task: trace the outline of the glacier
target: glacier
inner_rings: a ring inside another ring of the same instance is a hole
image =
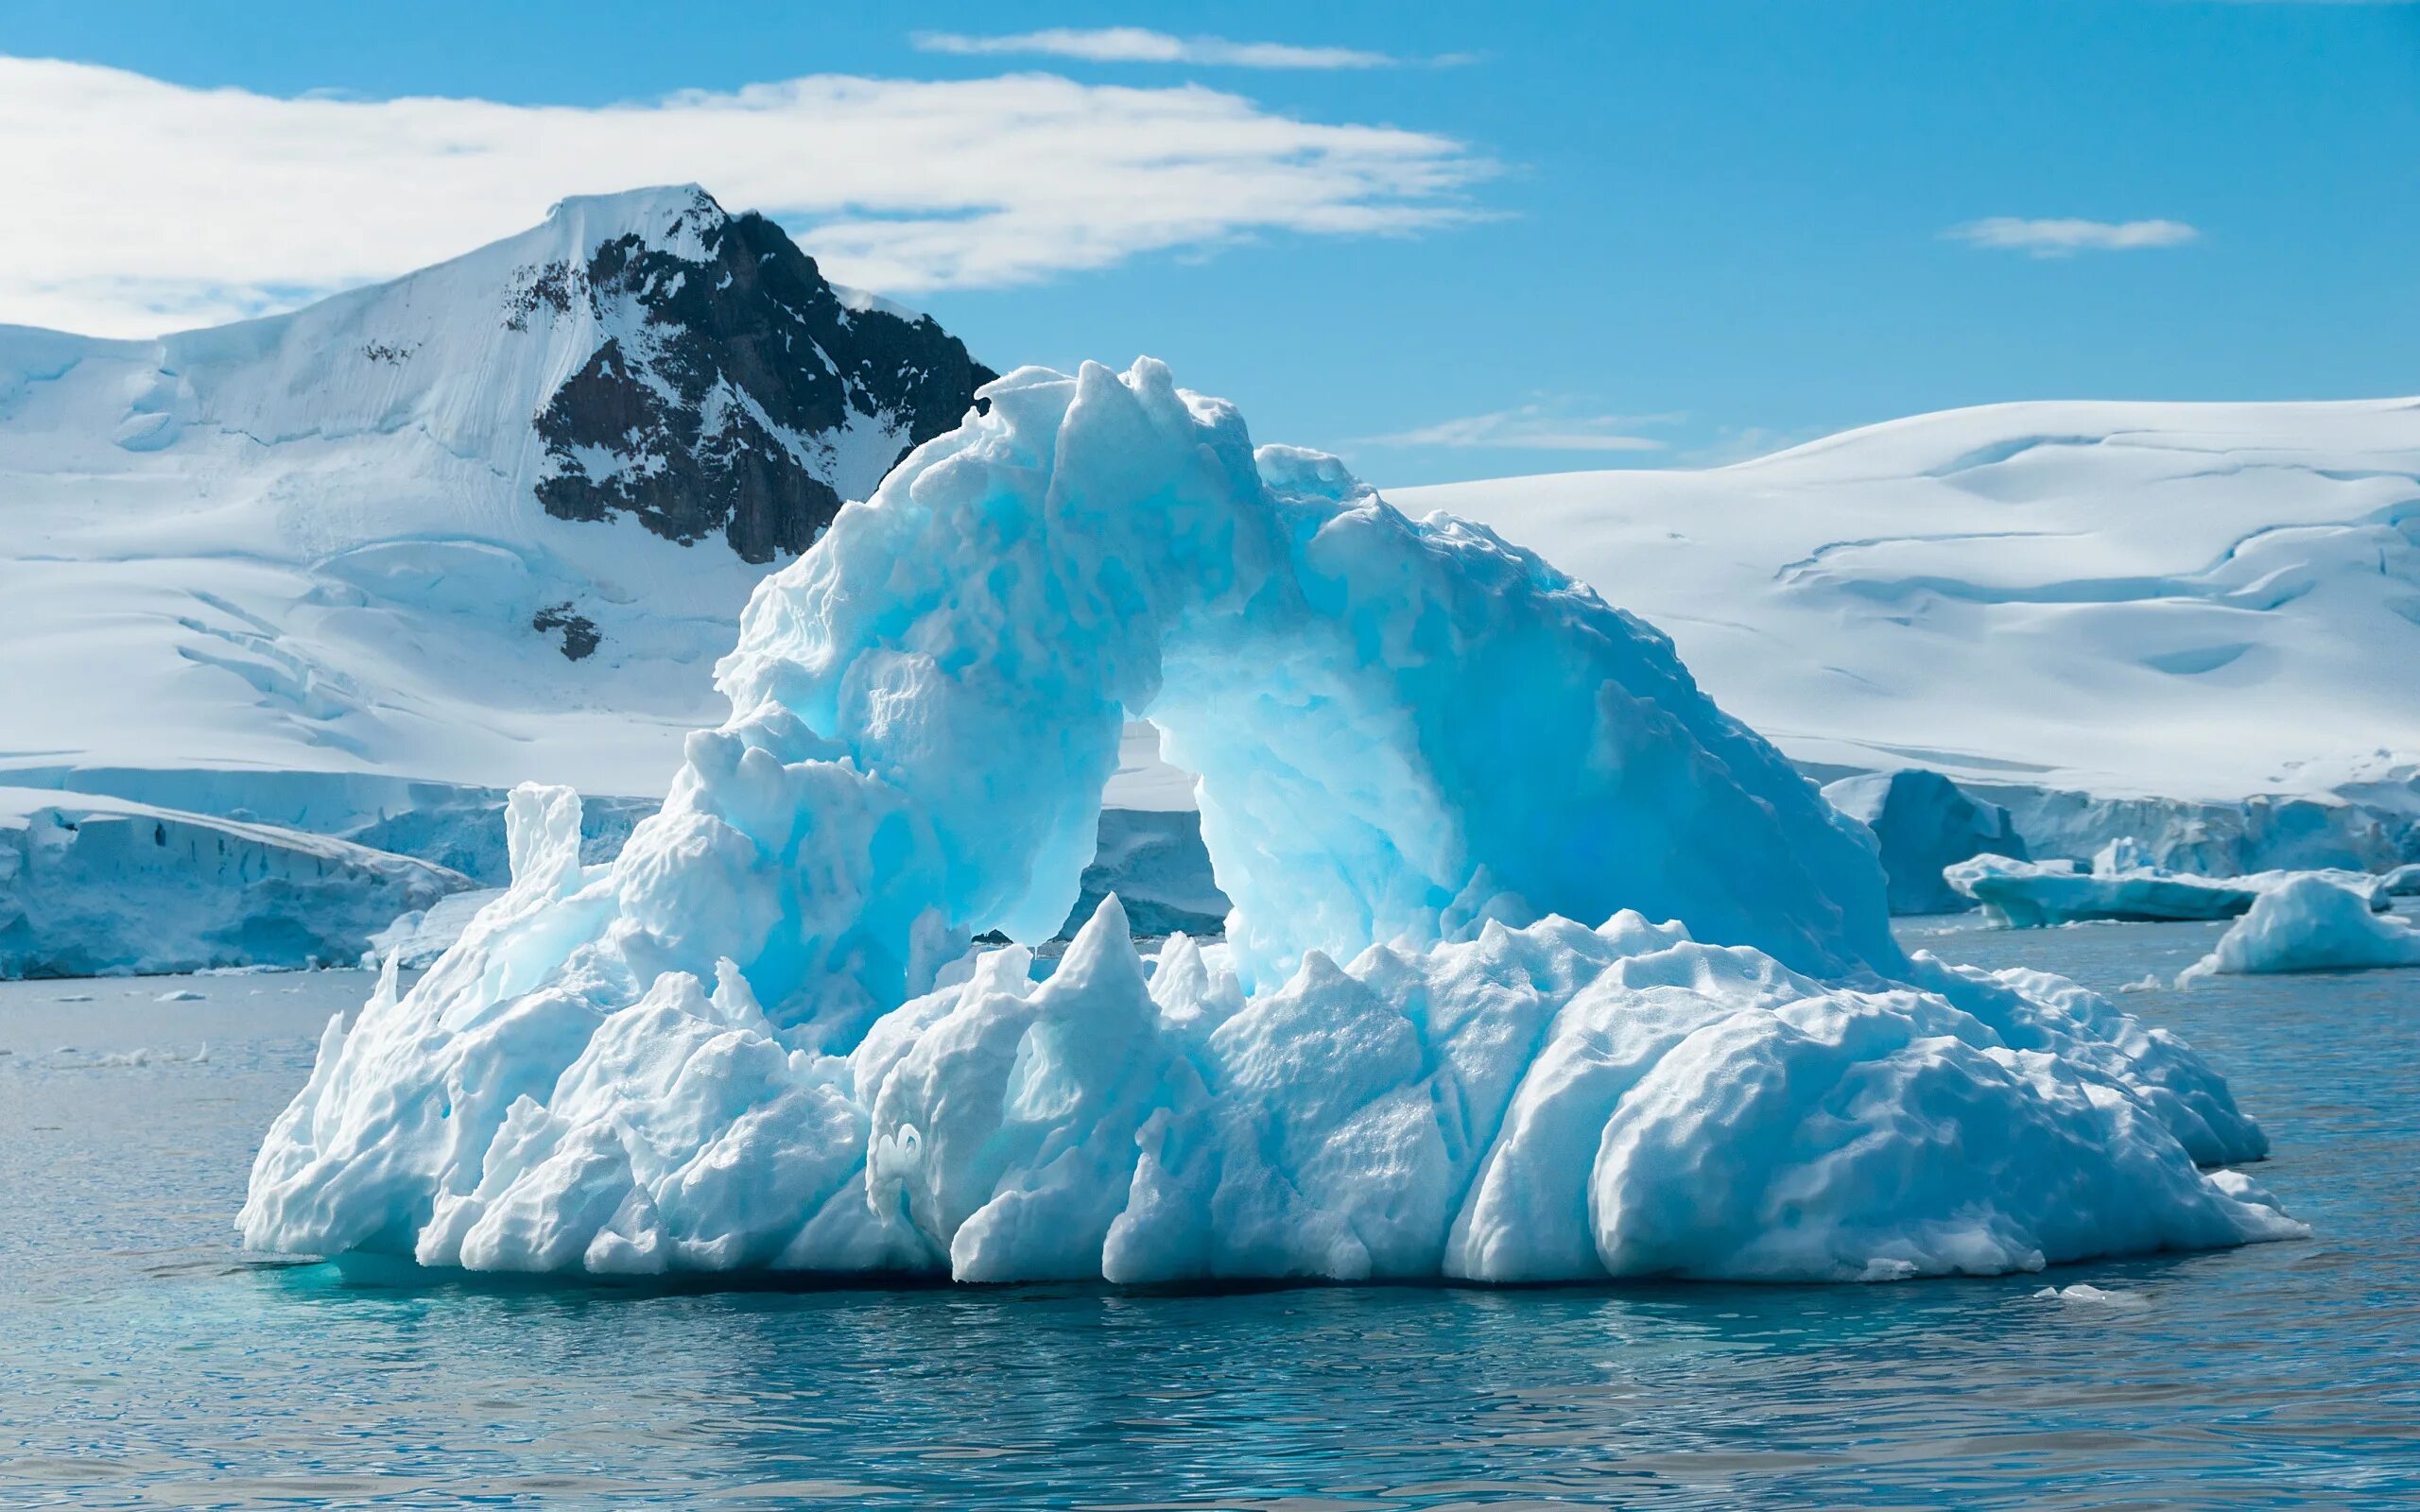
[[[2220,939],[2217,948],[2180,975],[2180,987],[2210,975],[2374,969],[2420,966],[2420,930],[2402,919],[2376,912],[2373,897],[2322,873],[2299,875],[2263,892]]]
[[[0,786],[0,978],[174,972],[243,966],[291,968],[352,963],[399,913],[438,907],[472,882],[441,867],[273,825],[227,819],[95,795]]]
[[[2235,1166],[2265,1154],[2263,1134],[2190,1049],[2055,977],[1956,970],[1894,943],[1874,843],[1765,741],[1701,693],[1664,635],[1485,529],[1442,514],[1409,521],[1324,455],[1253,444],[1239,415],[1143,359],[1127,371],[1021,369],[986,387],[982,412],[925,445],[753,594],[717,677],[731,717],[691,736],[665,803],[609,865],[581,862],[577,795],[527,784],[508,803],[512,884],[407,992],[392,957],[356,1021],[331,1020],[310,1079],[263,1140],[238,1227],[253,1248],[482,1270],[616,1275],[744,1270],[1169,1283],[1228,1278],[1564,1280],[1644,1276],[1832,1280],[2010,1271],[2100,1255],[2283,1239],[2308,1231]],[[1147,955],[1111,895],[1054,964],[1033,955],[1077,902],[1127,720],[1148,719],[1198,784],[1201,833],[1230,911],[1219,942],[1175,935]]]
[[[2033,863],[1984,852],[1944,868],[1944,879],[1954,891],[1980,905],[1990,922],[2005,927],[2036,928],[2088,921],[2215,920],[2243,915],[2267,892],[2310,878],[2358,896],[2368,908],[2382,910],[2389,905],[2388,879],[2363,872],[2326,868],[2310,871],[2276,870],[2220,877],[2172,871],[2151,864],[2146,850],[2132,837],[2118,837],[2095,855],[2088,870],[2066,859]]]

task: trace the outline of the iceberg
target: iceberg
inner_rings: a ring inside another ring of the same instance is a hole
[[[1944,879],[1952,889],[1981,905],[1989,921],[2004,927],[2035,928],[2087,921],[2202,921],[2234,918],[2249,911],[2264,894],[2303,879],[2314,878],[2363,899],[2365,907],[2384,909],[2389,897],[2383,879],[2365,873],[2337,870],[2260,872],[2232,877],[2204,877],[2149,866],[2135,841],[2121,837],[2103,848],[2088,871],[2070,860],[2030,862],[1982,853],[1945,868]]]
[[[292,969],[354,962],[375,932],[404,911],[427,909],[472,883],[447,868],[328,837],[89,794],[0,787],[0,979],[172,972],[251,966]]]
[[[2372,899],[2364,892],[2350,889],[2322,874],[2305,874],[2263,892],[2220,939],[2217,949],[2182,973],[2180,987],[2211,974],[2252,974],[2420,966],[2420,930],[2398,918],[2375,912]]]
[[[1894,916],[1961,912],[1976,907],[1975,900],[1952,887],[1943,875],[1945,868],[1984,852],[2027,861],[2031,856],[2006,808],[1977,800],[1942,774],[1920,767],[1841,779],[1823,787],[1824,796],[1843,813],[1866,825],[1875,833],[1887,880],[1890,910]]]
[[[753,596],[717,677],[732,715],[692,737],[665,803],[609,865],[581,863],[578,797],[530,784],[508,801],[511,884],[407,992],[393,956],[355,1022],[330,1021],[311,1077],[264,1139],[238,1227],[252,1247],[482,1270],[615,1275],[747,1270],[1178,1283],[1227,1278],[1566,1280],[1650,1276],[1828,1280],[2011,1271],[2099,1255],[2282,1239],[2308,1231],[2234,1166],[2267,1148],[2219,1076],[2181,1043],[2055,977],[1957,970],[1894,943],[1873,842],[1761,739],[1701,693],[1663,635],[1483,528],[1443,515],[1409,521],[1324,455],[1252,444],[1239,415],[1143,359],[1127,371],[1022,369],[986,387],[982,411],[920,449]],[[1228,911],[1221,941],[1173,936],[1147,956],[1109,895],[1055,964],[1033,957],[1079,899],[1127,719],[1148,719],[1197,783],[1201,834]]]

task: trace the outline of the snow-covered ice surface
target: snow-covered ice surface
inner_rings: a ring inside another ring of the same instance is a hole
[[[2394,836],[2333,799],[2342,793],[2409,820],[2420,757],[2420,683],[2399,673],[2420,654],[2420,402],[2229,404],[2042,402],[1929,414],[1847,433],[1750,462],[1702,472],[1603,472],[1390,490],[1409,514],[1439,507],[1499,529],[1667,631],[1709,693],[1799,760],[1852,771],[1929,766],[2010,807],[2036,854],[2085,855],[2112,833],[2140,833],[2162,865],[2214,873],[2400,862]],[[2321,796],[2319,804],[2242,803],[2259,794]],[[2037,800],[2024,790],[2080,792],[2091,799]],[[2094,812],[2130,799],[2165,801],[2126,812]]]
[[[912,439],[954,424],[969,393],[936,375],[961,348],[916,314],[855,289],[818,301],[813,273],[786,243],[756,260],[775,271],[733,309],[700,311],[675,300],[680,283],[717,274],[706,238],[767,238],[684,186],[564,200],[541,226],[436,266],[272,318],[134,342],[0,327],[0,640],[9,647],[8,696],[0,699],[0,782],[308,831],[429,861],[496,885],[504,882],[503,790],[532,777],[582,789],[595,850],[612,855],[636,816],[627,795],[658,795],[688,732],[727,713],[706,672],[732,646],[738,611],[767,569],[717,533],[683,544],[637,512],[569,519],[540,496],[578,462],[592,507],[619,480],[666,466],[659,435],[632,421],[622,451],[562,443],[559,409],[599,425],[631,394],[598,393],[598,371],[627,371],[641,402],[697,419],[699,450],[731,471],[684,491],[700,503],[743,473],[794,506],[803,490],[861,499]],[[1158,762],[1151,730],[1136,725],[1114,788],[1121,810],[1190,811],[1190,777]],[[838,384],[846,424],[807,435],[765,408],[826,379]],[[1185,863],[1167,846],[1125,849],[1193,902],[1206,878],[1197,843]],[[597,277],[615,259],[663,262],[640,287]],[[702,368],[721,373],[702,400],[676,389]]]
[[[1945,868],[1981,853],[2004,855],[2023,862],[2031,856],[2006,808],[1975,800],[1945,777],[1927,769],[1915,768],[1840,779],[1823,788],[1826,800],[1874,832],[1887,878],[1889,904],[1894,916],[1958,912],[1975,906],[1974,900],[1953,888],[1943,875]]]
[[[2182,974],[2180,985],[2211,974],[2245,974],[2420,966],[2420,931],[2398,916],[2375,912],[2373,897],[2323,874],[2295,877],[2263,892],[2220,939],[2215,950]]]
[[[92,795],[0,787],[0,978],[182,971],[220,967],[348,964],[401,912],[429,908],[471,883],[441,868],[337,840],[267,824],[235,821]]]
[[[0,511],[9,525],[0,561],[0,620],[12,649],[13,696],[0,704],[0,748],[11,765],[378,773],[506,787],[537,772],[593,792],[649,791],[681,730],[715,717],[696,669],[729,646],[729,621],[760,573],[728,550],[692,550],[637,528],[555,520],[533,498],[545,455],[529,418],[606,338],[584,306],[561,314],[542,302],[516,332],[497,305],[518,270],[585,258],[596,244],[631,229],[664,240],[685,207],[680,195],[573,201],[534,230],[390,284],[339,296],[288,316],[134,343],[0,328]],[[529,627],[538,610],[574,599],[605,634],[599,653],[577,662]]]
[[[667,801],[610,867],[579,864],[577,798],[533,785],[512,797],[513,885],[408,993],[390,969],[356,1022],[330,1022],[311,1077],[259,1150],[240,1227],[253,1247],[493,1270],[940,1272],[961,1280],[1456,1277],[1502,1281],[1633,1275],[1834,1280],[2008,1271],[2096,1255],[2229,1245],[2306,1231],[2231,1165],[2266,1149],[2220,1077],[2184,1046],[2056,977],[1958,971],[1895,945],[1873,844],[1764,742],[1701,695],[1664,637],[1484,530],[1447,518],[1409,523],[1322,455],[1251,445],[1239,417],[1143,361],[1128,373],[1024,369],[989,387],[990,412],[925,446],[753,596],[719,679],[733,716],[693,736]],[[1148,715],[1199,787],[1202,830],[1232,911],[1224,944],[1172,939],[1147,964],[1108,901],[1043,981],[1023,945],[969,954],[975,932],[1046,938],[1076,901],[1127,715]]]
[[[1983,853],[1945,868],[1944,879],[1959,895],[1980,904],[1991,922],[2007,927],[2036,928],[2092,921],[2211,920],[2242,915],[2268,892],[2309,878],[2359,897],[2366,908],[2385,909],[2389,895],[2379,877],[2342,870],[2276,871],[2216,877],[2171,871],[2145,864],[2130,840],[2121,838],[2104,849],[2088,870],[2069,861],[2030,862]]]

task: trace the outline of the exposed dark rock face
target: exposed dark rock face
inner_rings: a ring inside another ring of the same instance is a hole
[[[805,549],[848,496],[863,496],[908,449],[956,425],[993,374],[928,318],[908,318],[879,307],[853,310],[779,227],[752,213],[733,218],[701,192],[665,247],[630,233],[597,247],[584,266],[558,263],[525,268],[505,307],[507,328],[526,331],[542,310],[595,317],[607,335],[590,360],[557,390],[535,419],[547,464],[536,492],[550,515],[596,522],[628,512],[656,534],[688,544],[720,532],[742,558],[756,563]]]
[[[571,602],[564,602],[541,608],[532,617],[531,627],[541,633],[559,630],[562,635],[562,651],[567,660],[579,661],[593,654],[600,644],[601,637],[593,620],[586,616],[572,612]]]

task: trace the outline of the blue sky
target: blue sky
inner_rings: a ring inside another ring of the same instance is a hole
[[[1236,399],[1260,437],[1339,450],[1378,482],[1406,483],[1585,467],[1688,465],[1924,409],[2030,397],[2319,398],[2420,392],[2420,5],[2306,0],[1792,0],[1441,8],[1392,4],[1122,6],[641,5],[574,4],[360,6],[0,3],[0,57],[100,64],[173,86],[378,101],[411,95],[586,109],[821,75],[953,82],[1040,72],[1074,82],[1073,123],[1115,101],[1114,130],[1182,132],[1186,84],[1224,96],[1218,129],[1241,141],[1315,128],[1392,128],[1377,147],[1278,142],[1254,164],[1278,195],[1337,196],[1268,219],[1231,207],[1199,230],[1121,221],[1133,186],[1101,169],[1046,132],[1015,173],[1077,228],[986,260],[989,223],[942,199],[915,211],[959,241],[913,266],[830,229],[835,254],[925,285],[906,292],[995,364],[1166,357],[1185,385]],[[198,183],[240,185],[253,160],[182,162],[179,134],[124,146],[151,164],[110,191],[157,233],[145,278],[177,276]],[[1195,43],[1176,61],[1106,60],[1035,44],[919,42],[1105,26],[1386,56],[1394,65],[1266,67],[1267,55]],[[378,214],[412,215],[441,237],[452,194],[365,166],[358,206],[318,216],[387,245]],[[195,267],[195,281],[251,278],[255,304],[357,275],[334,252],[302,269]],[[734,144],[731,178],[751,184],[835,149],[815,126],[791,140]],[[1297,171],[1311,151],[1363,175],[1416,159],[1420,175],[1357,196]],[[33,237],[38,216],[0,232],[0,310],[85,307],[9,304],[8,239]],[[740,209],[709,139],[695,176]],[[282,235],[274,215],[250,215],[242,257]],[[927,103],[921,93],[885,104],[884,131]],[[1051,242],[1095,240],[1101,249],[1057,266]],[[992,95],[941,91],[934,108],[959,112]],[[532,204],[598,184],[527,184]],[[822,218],[784,215],[813,251]],[[1127,90],[1148,91],[1146,125],[1132,125]]]

